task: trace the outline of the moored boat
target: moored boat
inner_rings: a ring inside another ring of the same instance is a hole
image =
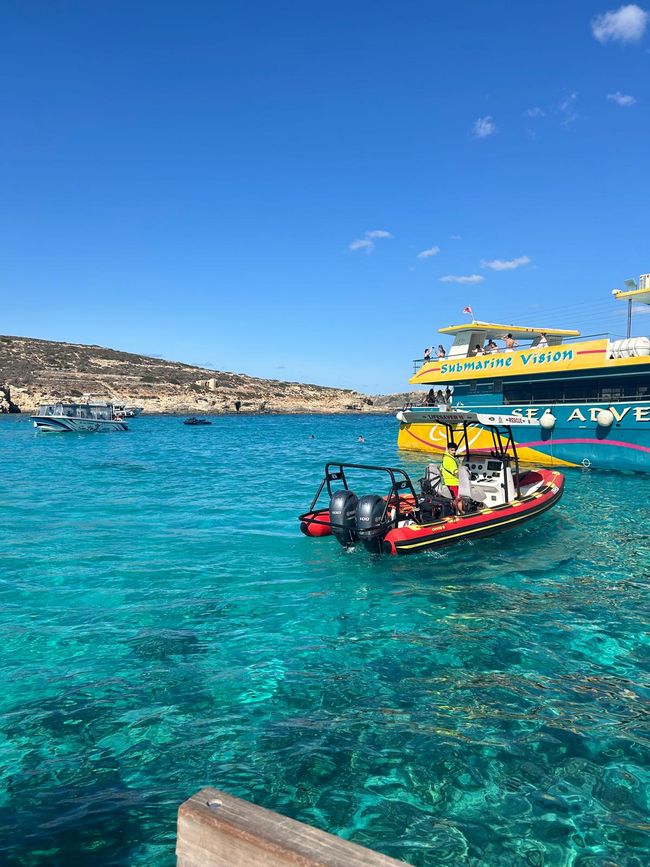
[[[37,415],[31,416],[35,429],[46,432],[112,432],[129,430],[124,420],[115,415],[112,403],[61,403],[40,405]]]
[[[192,417],[183,421],[184,425],[193,426],[207,426],[212,424],[212,422],[208,420],[200,418]]]
[[[650,338],[630,336],[632,304],[650,305],[650,275],[642,275],[639,288],[615,293],[615,298],[628,302],[628,338],[613,339],[606,335],[582,339],[578,331],[523,327],[478,321],[439,329],[440,333],[454,337],[447,357],[418,362],[411,383],[428,387],[430,395],[440,403],[451,401],[453,406],[480,413],[509,413],[540,420],[540,431],[515,428],[520,460],[543,466],[573,466],[650,472]],[[429,418],[431,406],[409,406],[396,415],[400,423],[398,442],[399,448],[437,454],[444,450],[445,432]],[[471,443],[480,449],[489,445],[489,434],[476,428]],[[503,340],[511,345],[499,350],[495,340]]]
[[[445,431],[448,445],[455,443],[462,461],[459,467],[459,484],[456,498],[444,484],[437,465],[429,465],[418,489],[404,469],[340,463],[327,463],[324,477],[308,511],[299,516],[301,533],[313,537],[333,535],[343,547],[353,547],[358,541],[373,553],[410,554],[512,529],[540,515],[558,503],[564,491],[564,477],[559,471],[544,468],[520,470],[513,428],[539,426],[539,421],[514,415],[506,416],[437,409],[429,412]],[[390,483],[386,495],[371,494],[360,497],[351,490],[348,477],[353,472],[386,474]],[[471,448],[472,430],[478,425],[489,433],[491,441],[490,449]]]

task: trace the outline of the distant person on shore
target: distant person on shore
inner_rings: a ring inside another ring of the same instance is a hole
[[[423,359],[424,363],[427,363],[431,361],[431,355],[432,347],[429,347],[424,350],[424,355]]]
[[[446,356],[446,352],[443,346],[439,344],[437,351],[437,355],[438,359],[444,359]]]
[[[511,333],[509,333],[504,337],[505,347],[505,352],[512,352],[518,347],[518,343],[513,337]]]
[[[536,348],[547,348],[548,346],[548,341],[547,336],[545,332],[542,332]]]
[[[241,408],[241,402],[240,400],[236,400],[234,403],[235,409],[237,413],[239,413]]]

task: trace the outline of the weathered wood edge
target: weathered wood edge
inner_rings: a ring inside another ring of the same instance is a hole
[[[178,812],[177,854],[177,867],[276,867],[404,867],[405,862],[399,861],[235,797],[213,788],[204,788],[181,805]]]

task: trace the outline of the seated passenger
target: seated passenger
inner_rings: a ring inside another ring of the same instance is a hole
[[[484,355],[484,352],[480,344],[476,344],[474,354],[476,356],[480,356]]]
[[[493,353],[498,352],[498,347],[496,343],[493,339],[490,339],[486,345],[485,350],[488,353]]]
[[[440,405],[444,405],[446,401],[445,402],[445,398],[441,389],[439,389],[436,393],[435,398],[436,404]]]
[[[544,348],[548,347],[548,341],[546,333],[542,332],[539,340],[537,344],[537,348]]]
[[[427,406],[436,406],[436,399],[433,387],[431,388],[427,394],[425,398],[424,405]]]

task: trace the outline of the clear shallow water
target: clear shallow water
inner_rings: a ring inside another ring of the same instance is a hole
[[[397,453],[391,417],[215,417],[213,427],[186,428],[175,418],[133,420],[129,434],[48,436],[34,433],[25,417],[0,418],[2,469],[0,508],[0,634],[3,688],[0,695],[0,864],[172,865],[177,805],[203,785],[212,785],[417,865],[647,865],[650,859],[648,698],[650,549],[648,477],[570,472],[562,504],[526,528],[488,540],[398,560],[344,552],[331,539],[309,540],[299,535],[296,514],[307,508],[327,458],[402,465],[417,472],[424,459]]]

